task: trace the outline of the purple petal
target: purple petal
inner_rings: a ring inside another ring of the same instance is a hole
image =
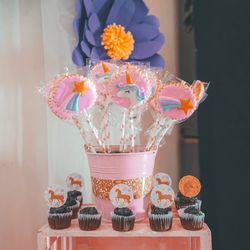
[[[75,48],[73,51],[72,56],[72,60],[76,65],[81,66],[85,65],[85,61],[86,57],[85,59],[83,52],[82,54],[81,51],[78,49],[80,48]]]
[[[94,14],[91,14],[88,20],[88,26],[91,32],[93,33],[95,32],[100,28],[101,24],[99,19],[97,15],[98,14],[92,13]]]
[[[114,1],[115,0],[93,0],[93,12],[97,14],[102,24],[106,23],[107,18]]]
[[[144,24],[137,24],[130,27],[129,30],[130,31],[132,32],[135,42],[149,41],[155,38],[159,33],[159,31],[157,27],[152,25],[143,23]]]
[[[92,0],[83,0],[86,12],[87,16],[89,17],[91,13],[92,9]]]
[[[140,23],[142,21],[149,11],[148,7],[146,5],[143,0],[136,0],[134,1],[135,5],[135,11],[134,15],[130,24],[131,25],[138,23]]]
[[[113,4],[107,19],[106,24],[112,24],[114,23],[119,24],[125,27],[127,27],[130,23],[135,13],[135,5],[133,0],[115,0],[114,4]]]
[[[91,52],[90,58],[94,60],[103,60],[108,58],[108,55],[107,57],[106,52],[103,47],[94,47]]]
[[[83,12],[83,0],[77,0],[76,3],[75,7],[76,11],[76,17],[79,18],[80,18]]]
[[[159,42],[163,44],[165,43],[165,35],[162,33],[161,33],[153,40]]]
[[[141,42],[135,43],[134,50],[131,56],[129,57],[132,59],[144,59],[152,56],[158,51],[159,51],[163,44],[161,42],[155,41],[154,40],[152,41]]]
[[[158,18],[156,16],[152,15],[149,15],[145,17],[143,21],[143,23],[145,23],[153,25],[159,28],[160,26],[160,22]]]
[[[150,66],[155,67],[159,67],[164,68],[165,64],[165,62],[162,56],[158,54],[153,55],[152,57],[144,59],[144,61],[146,61],[150,62]]]
[[[90,57],[91,49],[91,48],[86,39],[84,37],[80,44],[81,48],[81,49],[85,54],[86,56]]]
[[[97,45],[96,41],[93,35],[89,29],[88,30],[87,23],[85,23],[84,32],[83,36],[85,35],[86,38],[89,43],[94,46],[98,46]]]

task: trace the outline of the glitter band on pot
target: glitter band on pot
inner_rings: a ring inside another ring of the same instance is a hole
[[[109,200],[109,194],[113,186],[117,185],[118,184],[125,184],[131,187],[132,187],[134,194],[134,199],[138,199],[147,196],[150,192],[152,188],[152,176],[148,176],[148,177],[137,178],[133,179],[122,180],[118,180],[100,179],[95,177],[91,177],[92,182],[92,186],[93,192],[95,196],[101,199]]]

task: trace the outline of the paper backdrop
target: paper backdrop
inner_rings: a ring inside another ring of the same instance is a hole
[[[72,126],[59,120],[50,113],[43,99],[37,92],[36,87],[44,81],[63,71],[64,65],[72,66],[71,59],[71,50],[74,44],[68,33],[71,23],[70,10],[73,10],[74,1],[62,0],[40,0],[35,1],[13,0],[9,1],[3,0],[0,4],[0,71],[1,75],[0,86],[0,112],[1,116],[0,129],[0,191],[1,203],[0,223],[0,249],[6,250],[21,249],[36,250],[36,232],[46,221],[46,207],[43,197],[43,192],[49,183],[63,184],[66,176],[70,172],[81,172],[85,178],[87,191],[85,197],[86,202],[91,201],[89,175],[87,168],[86,159],[81,147],[81,140],[77,130]],[[152,13],[160,17],[161,25],[161,31],[166,34],[167,42],[161,53],[166,57],[168,69],[174,73],[178,73],[178,59],[177,8],[175,0],[158,0],[156,5],[154,0],[146,0]],[[178,173],[178,128],[168,141],[168,145],[161,149],[157,161],[157,170],[166,171],[176,180]]]

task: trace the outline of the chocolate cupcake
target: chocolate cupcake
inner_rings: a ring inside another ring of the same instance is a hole
[[[126,231],[130,231],[134,229],[135,216],[132,211],[132,210],[126,207],[122,207],[124,208],[115,208],[115,209],[111,216],[112,218],[112,228],[117,231],[125,232]]]
[[[151,204],[151,213],[153,213],[155,211],[159,211],[159,207],[155,206],[156,205]],[[166,208],[165,209],[169,212],[173,211],[172,210],[172,207],[170,206]],[[164,211],[165,211],[165,210],[164,209]]]
[[[171,229],[172,225],[173,215],[172,211],[171,206],[174,200],[174,193],[173,189],[169,186],[168,185],[160,184],[161,185],[157,185],[152,189],[151,194],[151,200],[152,204],[151,207],[151,211],[149,214],[149,222],[151,230],[161,232],[166,231]]]
[[[82,209],[81,209],[79,213],[78,218],[79,226],[81,230],[89,231],[98,229],[100,227],[101,223],[101,213],[99,213],[95,207],[86,207]]]
[[[180,217],[181,223],[184,229],[191,230],[193,231],[202,229],[203,227],[204,222],[205,214],[198,209],[198,208],[194,206],[190,206],[192,207],[183,208],[178,211]]]
[[[185,208],[191,206],[196,206],[199,210],[201,207],[201,200],[200,200],[196,197],[192,197],[190,198],[183,195],[179,192],[176,197],[175,200],[175,205],[177,210],[183,208]]]
[[[149,221],[151,230],[156,231],[162,232],[165,231],[170,230],[172,226],[173,214],[169,208],[170,207],[165,208],[161,208],[154,206],[150,213],[149,214]]]
[[[80,203],[80,207],[81,207],[83,199],[82,192],[75,190],[71,190],[73,191],[68,191],[67,196],[69,198],[75,199],[79,201]]]
[[[72,210],[68,207],[64,205],[63,206],[56,208],[52,208],[52,206],[49,210],[48,219],[48,223],[51,229],[62,229],[69,228],[71,224]]]
[[[71,209],[72,211],[72,219],[73,219],[77,218],[78,212],[80,208],[80,203],[79,201],[72,198],[67,198],[67,199],[64,205],[65,205]]]

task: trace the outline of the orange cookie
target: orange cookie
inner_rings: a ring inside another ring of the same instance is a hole
[[[182,177],[180,181],[179,182],[179,190],[181,193],[183,195],[190,198],[194,197],[198,195],[201,189],[201,184],[199,180],[196,177],[189,175]]]

